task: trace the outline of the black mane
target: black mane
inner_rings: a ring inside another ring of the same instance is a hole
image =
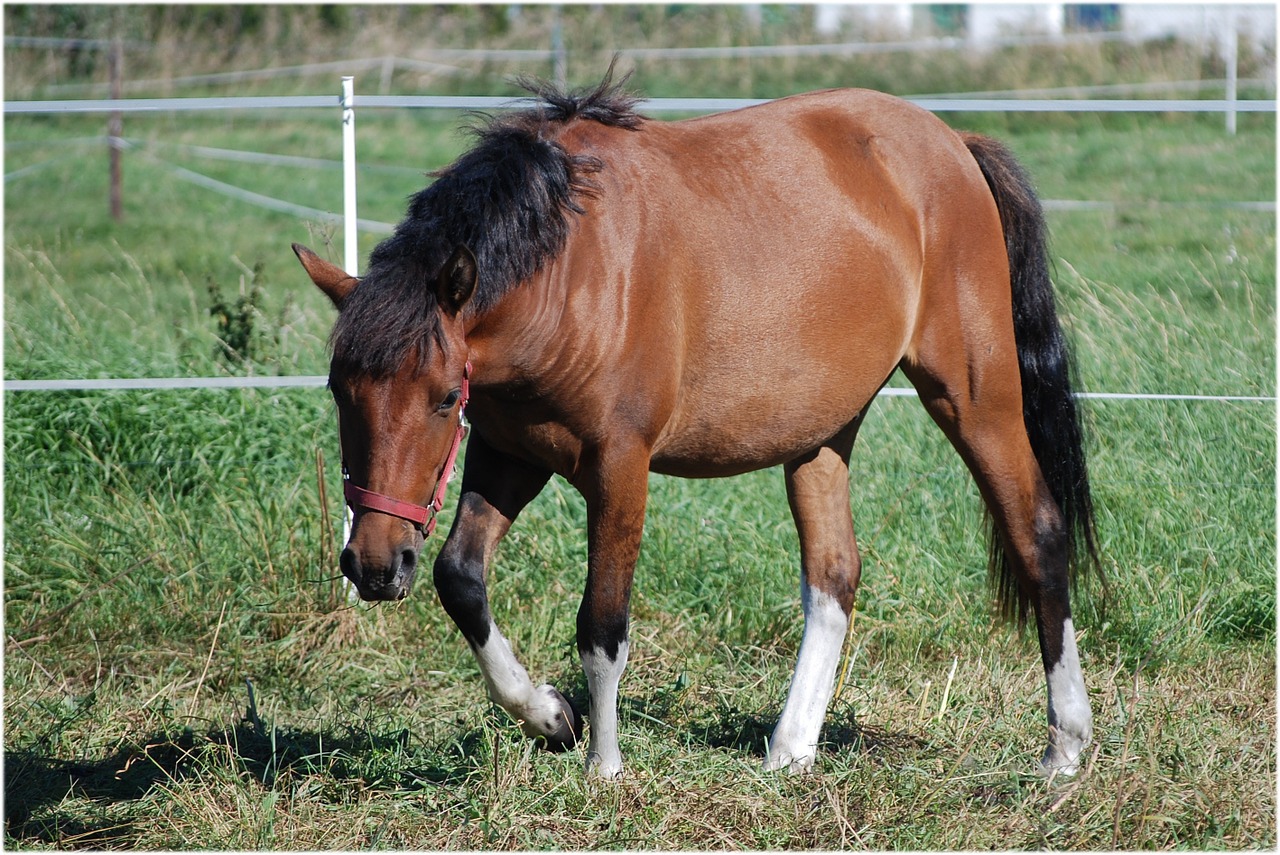
[[[331,337],[334,360],[363,373],[381,377],[397,371],[415,348],[422,359],[429,351],[421,346],[429,336],[439,339],[435,283],[442,266],[460,244],[469,248],[478,261],[478,284],[467,311],[483,312],[511,289],[530,278],[562,250],[570,228],[570,215],[584,212],[577,199],[594,191],[590,176],[604,167],[597,158],[569,154],[558,142],[559,133],[574,118],[634,130],[645,120],[633,110],[638,99],[623,92],[626,80],[613,84],[611,70],[600,85],[589,91],[563,93],[542,82],[520,81],[538,100],[531,108],[498,117],[485,117],[471,129],[477,143],[451,165],[435,173],[436,181],[411,197],[405,218],[372,253],[367,274],[343,304]]]

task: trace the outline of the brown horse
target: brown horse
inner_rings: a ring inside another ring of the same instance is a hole
[[[366,277],[357,280],[300,246],[293,247],[311,278],[338,306],[329,382],[336,403],[354,525],[340,565],[366,600],[406,597],[461,436],[462,406],[473,423],[455,521],[434,565],[435,588],[479,661],[491,698],[551,749],[569,748],[582,736],[583,720],[555,688],[533,684],[490,616],[485,579],[496,548],[520,512],[556,473],[582,492],[587,506],[589,558],[576,635],[590,694],[587,772],[612,778],[623,770],[617,731],[617,691],[628,653],[628,606],[645,514],[648,472],[715,478],[781,464],[800,540],[804,635],[785,707],[767,748],[765,768],[811,769],[860,575],[846,470],[855,437],[871,400],[899,367],[970,469],[991,515],[993,580],[1007,615],[1035,614],[1047,680],[1049,736],[1041,767],[1071,774],[1091,736],[1091,711],[1077,655],[1068,599],[1069,567],[1096,565],[1088,482],[1065,345],[1055,313],[1039,204],[1024,173],[1002,144],[953,131],[930,113],[882,93],[846,90],[800,95],[733,112],[670,123],[648,120],[608,77],[593,91],[566,94],[535,84],[535,106],[481,124],[475,146],[411,199],[406,217],[372,255]]]

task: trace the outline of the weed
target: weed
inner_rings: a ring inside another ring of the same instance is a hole
[[[261,329],[262,312],[260,307],[264,296],[262,277],[264,266],[262,262],[257,262],[248,276],[250,284],[246,292],[246,277],[241,275],[239,294],[233,302],[227,302],[213,276],[209,277],[207,284],[210,305],[208,311],[214,322],[217,345],[215,355],[238,367],[261,358],[265,347],[279,340],[271,341],[272,336]]]

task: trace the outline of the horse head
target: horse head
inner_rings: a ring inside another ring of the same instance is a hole
[[[476,282],[476,261],[468,249],[460,246],[428,281],[423,305],[417,306],[418,325],[430,332],[412,341],[389,342],[390,337],[407,338],[401,327],[373,322],[381,288],[377,278],[403,275],[407,272],[384,266],[360,280],[295,243],[293,249],[312,280],[339,309],[339,323],[335,326],[328,384],[338,412],[346,500],[355,513],[350,538],[340,557],[341,570],[365,600],[396,600],[407,596],[412,586],[420,552],[435,523],[465,429],[464,413],[470,368],[460,311],[470,297]]]

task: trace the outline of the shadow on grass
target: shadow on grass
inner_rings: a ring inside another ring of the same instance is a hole
[[[6,841],[11,848],[44,844],[66,849],[135,848],[142,832],[151,826],[140,802],[157,786],[220,771],[249,776],[268,788],[297,779],[318,777],[332,784],[335,793],[354,784],[381,789],[410,790],[462,782],[477,769],[485,742],[482,728],[454,736],[450,744],[421,751],[411,749],[408,729],[377,735],[348,726],[346,735],[287,730],[246,721],[232,728],[198,735],[187,729],[176,735],[159,733],[98,760],[78,761],[45,756],[37,750],[14,748],[4,751],[4,806]]]
[[[769,739],[782,709],[765,714],[755,711],[748,711],[726,703],[686,720],[678,711],[676,700],[669,691],[663,690],[646,699],[623,699],[619,705],[630,714],[629,726],[669,735],[711,748],[738,751],[761,759],[765,757]],[[851,752],[891,762],[900,762],[912,754],[918,755],[931,750],[928,742],[912,732],[861,725],[853,717],[852,710],[842,705],[828,712],[821,734],[819,751],[830,754]]]

